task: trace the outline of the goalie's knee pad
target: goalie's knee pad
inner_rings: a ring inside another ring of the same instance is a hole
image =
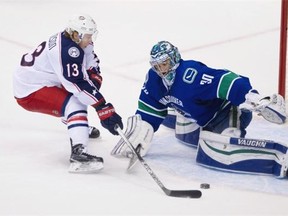
[[[175,111],[173,108],[168,108],[168,112],[167,115],[163,121],[162,124],[167,127],[173,129],[175,129],[176,120],[176,116]]]
[[[194,147],[197,147],[199,139],[200,130],[200,126],[197,123],[193,122],[189,119],[179,114],[177,114],[176,122],[175,133],[176,138],[186,145]]]

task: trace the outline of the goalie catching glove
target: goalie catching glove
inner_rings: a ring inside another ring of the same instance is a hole
[[[146,154],[150,146],[152,138],[153,138],[154,131],[152,126],[148,123],[147,122],[142,120],[140,115],[137,114],[132,116],[127,119],[127,126],[125,132],[125,136],[130,142],[137,151],[139,151],[140,155],[143,156]],[[111,152],[111,155],[120,158],[132,158],[133,154],[134,154],[125,141],[121,138],[117,144]]]
[[[258,93],[249,92],[246,96],[246,101],[238,107],[241,109],[245,109],[253,111],[258,112],[268,121],[272,122],[273,123],[282,124],[285,122],[286,118],[286,111],[284,98],[280,95],[278,94],[274,94],[270,96],[265,97],[261,97]]]

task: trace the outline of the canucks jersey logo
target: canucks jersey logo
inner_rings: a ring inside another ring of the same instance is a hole
[[[197,74],[198,73],[196,69],[192,68],[187,68],[189,69],[186,69],[185,73],[184,71],[183,81],[189,84],[193,83],[194,80]]]

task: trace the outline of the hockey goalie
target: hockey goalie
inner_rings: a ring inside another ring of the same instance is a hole
[[[252,120],[253,113],[260,115],[268,121],[280,125],[285,123],[286,117],[285,101],[281,95],[275,94],[264,96],[252,87],[248,78],[225,69],[213,69],[200,62],[193,60],[183,60],[177,48],[168,41],[160,41],[152,47],[150,54],[150,63],[151,67],[148,72],[138,100],[138,108],[135,115],[128,118],[125,135],[137,151],[144,156],[149,149],[153,135],[158,129],[161,124],[175,129],[175,136],[181,142],[197,150],[196,162],[206,167],[233,172],[273,175],[279,178],[287,178],[287,169],[288,165],[287,146],[278,143],[245,138],[248,126]],[[121,138],[110,154],[116,157],[133,158],[133,153]]]

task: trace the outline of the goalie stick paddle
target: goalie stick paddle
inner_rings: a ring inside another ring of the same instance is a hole
[[[202,196],[202,192],[199,190],[173,190],[167,189],[153,171],[146,162],[136,150],[126,137],[118,125],[116,125],[115,129],[121,137],[122,138],[137,157],[138,159],[153,179],[164,192],[166,195],[174,197],[193,198],[199,198]]]

